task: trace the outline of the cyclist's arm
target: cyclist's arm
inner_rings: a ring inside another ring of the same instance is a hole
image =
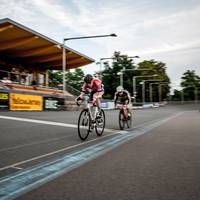
[[[114,104],[116,108],[116,104],[118,99],[118,93],[116,91],[114,98]]]
[[[80,96],[83,98],[84,96],[89,94],[89,91],[87,86],[85,85],[87,84],[83,84],[82,89]]]
[[[131,98],[130,93],[128,93],[128,97],[129,101],[128,104],[131,103]]]
[[[131,98],[129,92],[127,91],[123,91],[125,92],[127,96],[127,100],[126,102],[127,106],[131,101]]]

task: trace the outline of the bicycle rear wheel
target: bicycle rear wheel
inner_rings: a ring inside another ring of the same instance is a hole
[[[120,110],[119,115],[119,126],[121,130],[123,130],[125,126],[125,122],[123,110]]]
[[[101,109],[99,112],[98,118],[97,116],[96,119],[96,125],[95,127],[96,133],[99,137],[100,136],[102,135],[105,127],[105,114],[103,110]]]
[[[81,140],[85,140],[88,136],[90,131],[91,123],[90,115],[89,114],[88,109],[83,109],[85,110],[82,110],[79,116],[78,123],[78,134]]]

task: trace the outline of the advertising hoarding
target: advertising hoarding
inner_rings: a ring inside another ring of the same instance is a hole
[[[10,110],[17,111],[15,110],[20,110],[37,111],[42,111],[43,107],[43,98],[42,96],[30,95],[24,94],[20,94],[10,93]]]
[[[64,99],[60,98],[52,97],[44,97],[44,109],[47,110],[62,110],[64,105]]]
[[[0,92],[0,110],[5,110],[9,109],[9,93],[4,92]]]

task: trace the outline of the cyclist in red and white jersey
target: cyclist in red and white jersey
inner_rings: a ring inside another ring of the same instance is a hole
[[[99,111],[101,107],[101,100],[103,93],[104,95],[104,90],[102,82],[100,79],[94,78],[93,77],[91,74],[87,74],[84,79],[84,83],[82,87],[82,91],[78,98],[76,100],[77,102],[80,101],[84,100],[84,96],[89,93],[89,103],[90,109],[93,105],[94,101],[96,101],[97,107]]]

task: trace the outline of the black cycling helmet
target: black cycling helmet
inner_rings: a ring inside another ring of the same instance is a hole
[[[91,74],[87,74],[84,79],[84,82],[87,83],[91,83],[92,79],[93,81],[93,76]]]

